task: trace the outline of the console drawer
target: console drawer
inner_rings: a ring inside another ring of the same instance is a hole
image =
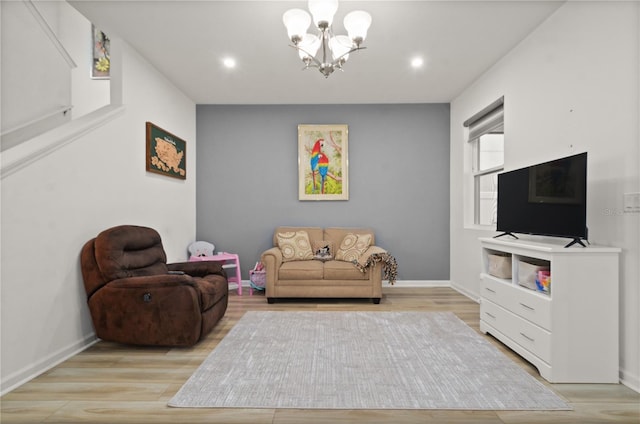
[[[520,316],[545,329],[550,331],[552,330],[551,307],[551,301],[546,294],[538,294],[534,292],[528,293],[526,289],[513,288],[520,291],[518,295],[513,297],[513,302],[509,305],[508,309]]]
[[[541,294],[495,280],[489,276],[482,277],[482,291],[481,296],[525,319],[530,321],[538,326],[551,331],[551,300],[547,295]]]
[[[551,356],[551,334],[547,331],[486,299],[482,299],[480,307],[481,316],[481,320],[493,327],[508,337],[512,340],[544,361],[550,364]]]
[[[497,304],[508,306],[513,303],[513,287],[509,284],[497,281],[489,275],[484,275],[482,279],[481,297],[486,298]]]

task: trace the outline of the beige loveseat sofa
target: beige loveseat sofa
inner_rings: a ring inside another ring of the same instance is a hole
[[[372,263],[362,271],[353,261],[363,264],[366,258],[372,254],[385,251],[375,245],[374,233],[371,229],[357,228],[282,227],[276,227],[273,237],[273,247],[262,253],[261,259],[266,271],[266,296],[269,303],[273,303],[279,298],[369,298],[377,305],[381,300],[382,266],[380,262]],[[319,249],[329,248],[331,259],[313,259]],[[304,238],[304,233],[308,234],[308,243]],[[310,257],[307,242],[312,251]]]

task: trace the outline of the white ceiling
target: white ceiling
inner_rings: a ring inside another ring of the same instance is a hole
[[[351,54],[343,72],[337,71],[327,79],[315,69],[302,71],[302,63],[289,43],[281,15],[291,7],[307,9],[307,1],[153,1],[81,0],[68,2],[109,35],[124,39],[197,104],[262,104],[413,103],[449,102],[529,34],[561,5],[563,1],[456,1],[341,1],[333,26],[335,34],[346,33],[341,22],[345,14],[356,9],[367,10],[372,16],[372,25],[364,44],[368,49]],[[221,59],[226,56],[233,56],[238,63],[234,70],[225,69]],[[423,69],[411,69],[410,61],[413,56],[422,56],[425,62]]]

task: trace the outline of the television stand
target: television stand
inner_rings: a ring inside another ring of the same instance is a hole
[[[481,251],[480,316],[479,326],[482,333],[489,333],[535,366],[542,377],[552,383],[619,383],[619,255],[622,249],[609,247],[563,248],[564,242],[556,243],[488,238],[480,238]],[[550,270],[551,282],[547,291],[532,290],[526,281],[531,269],[527,264],[544,264]],[[512,268],[509,274],[496,273],[489,255],[497,255]]]
[[[495,236],[492,238],[499,238],[503,236],[508,235],[514,238],[514,239],[518,239],[519,238],[512,233],[510,232],[505,232],[503,233]]]

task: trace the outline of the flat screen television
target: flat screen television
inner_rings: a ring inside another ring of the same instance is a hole
[[[497,236],[510,235],[517,238],[514,233],[561,237],[574,239],[565,248],[577,243],[585,247],[583,241],[588,239],[586,217],[587,153],[582,153],[498,174],[497,223],[497,230],[504,233]]]

